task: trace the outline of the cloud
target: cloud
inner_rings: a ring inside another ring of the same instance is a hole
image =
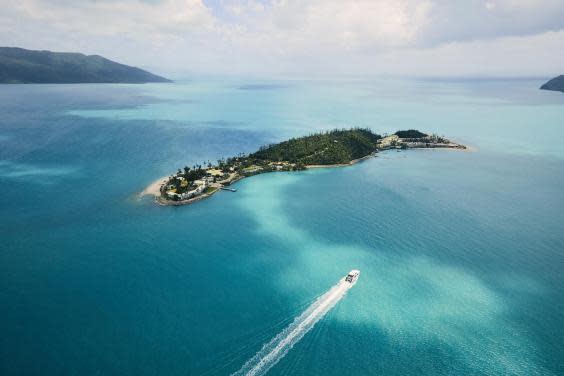
[[[68,0],[0,0],[0,44],[39,49],[74,51],[103,55],[122,62],[152,68],[158,72],[174,71],[181,72],[285,74],[428,74],[432,64],[436,74],[492,74],[508,63],[507,56],[547,56],[545,49],[561,41],[561,32],[564,28],[564,0],[311,0],[306,2],[293,0],[104,0],[79,2]],[[511,62],[511,70],[517,74],[547,74],[564,61],[562,50],[552,49],[549,62],[527,58]],[[486,60],[488,64],[476,68]]]
[[[422,33],[419,40],[422,45],[430,45],[448,42],[457,42],[514,36],[524,36],[551,31],[556,31],[564,28],[564,0],[470,0],[466,1],[434,0],[433,9],[429,14],[427,27]]]
[[[549,32],[527,36],[511,36],[484,40],[444,43],[431,48],[417,48],[392,51],[379,57],[375,67],[382,72],[390,74],[425,76],[509,76],[509,77],[555,75],[560,73],[564,64],[564,54],[559,52],[564,44],[564,30],[554,32]]]
[[[22,36],[29,39],[36,37],[43,38],[42,31],[55,34],[64,33],[88,37],[110,38],[127,36],[132,39],[145,40],[152,42],[169,37],[178,37],[190,35],[196,35],[213,29],[215,20],[208,9],[198,0],[169,0],[157,2],[151,2],[135,0],[107,1],[94,1],[74,2],[62,0],[55,1],[35,0],[25,0],[23,1],[8,1],[8,5],[1,8],[8,10],[4,14],[3,21],[12,20],[12,25],[22,24],[15,29],[36,28],[34,36],[30,34]]]
[[[253,2],[238,2],[236,15],[243,30],[251,32],[260,32],[262,38],[270,41],[283,39],[286,46],[295,48],[304,45],[316,44],[338,50],[370,47],[435,46],[442,43],[457,42],[513,36],[523,36],[550,31],[556,31],[564,28],[564,0],[474,0],[462,1],[440,0],[311,0],[307,2],[284,0],[270,2],[268,7],[261,6],[257,12],[257,5]]]
[[[314,50],[344,52],[367,48],[393,47],[408,44],[413,40],[424,23],[431,6],[430,1],[419,1],[415,4],[405,1],[398,2],[366,0],[357,1],[335,0],[326,0],[322,1],[311,1],[306,3],[291,1],[275,1],[270,6],[257,12],[252,4],[246,8],[240,8],[238,12],[242,36],[247,42],[251,41],[261,48],[273,43],[282,47],[286,51],[296,51],[301,52]]]

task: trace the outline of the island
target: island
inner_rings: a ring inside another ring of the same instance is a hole
[[[0,47],[0,83],[8,84],[51,83],[138,83],[163,83],[172,81],[138,68],[118,63],[97,55],[88,56],[80,53],[65,53],[46,51],[29,50],[13,47]]]
[[[560,75],[560,76],[554,78],[550,80],[544,84],[539,88],[542,90],[547,90],[564,92],[564,75]]]
[[[175,173],[154,182],[142,192],[140,196],[151,195],[155,197],[156,202],[162,205],[186,205],[208,197],[221,190],[236,192],[231,186],[234,182],[244,178],[263,173],[286,171],[297,171],[314,168],[349,166],[386,150],[395,150],[439,148],[445,148],[466,150],[465,146],[436,135],[429,135],[416,130],[399,131],[392,135],[380,136],[369,129],[359,128],[326,131],[261,147],[258,151],[250,154],[243,154],[218,160],[216,165],[210,162],[181,168]]]

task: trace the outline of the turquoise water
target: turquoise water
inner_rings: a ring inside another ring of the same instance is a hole
[[[241,366],[351,268],[362,270],[359,282],[268,374],[273,375],[398,375],[477,374],[564,375],[564,149],[558,142],[564,135],[564,95],[536,90],[543,80],[489,81],[271,81],[195,79],[168,85],[15,85],[0,88],[0,375],[44,374],[229,375]],[[151,181],[184,165],[253,150],[263,144],[316,130],[359,125],[383,133],[411,127],[446,135],[472,146],[475,152],[419,151],[384,153],[363,163],[346,168],[263,175],[237,182],[238,193],[222,192],[191,207],[156,207],[149,199],[138,201],[135,194]]]

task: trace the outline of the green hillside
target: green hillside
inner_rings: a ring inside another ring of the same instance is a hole
[[[8,47],[0,47],[0,83],[138,83],[161,82],[172,82],[167,79],[138,68],[120,64],[97,55],[88,56],[80,53],[62,53],[47,51],[37,51]]]
[[[357,128],[348,130],[335,130],[327,132],[314,134],[305,137],[295,138],[276,144],[263,147],[258,151],[250,155],[249,158],[259,160],[280,161],[284,161],[306,165],[323,165],[344,163],[348,163],[355,159],[361,158],[377,150],[377,142],[381,137],[370,130]]]

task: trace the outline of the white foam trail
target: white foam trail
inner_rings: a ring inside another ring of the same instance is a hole
[[[353,284],[346,282],[342,279],[341,281],[320,297],[313,303],[287,327],[278,334],[250,359],[244,364],[240,370],[232,374],[232,376],[258,376],[263,375],[282,359],[295,344],[301,340],[308,331],[312,329],[315,324],[341,300]]]

